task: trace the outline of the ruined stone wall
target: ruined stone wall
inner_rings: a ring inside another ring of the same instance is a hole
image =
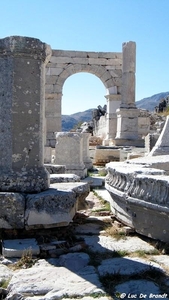
[[[96,136],[101,138],[103,142],[104,139],[106,139],[107,133],[107,119],[106,115],[103,116],[101,116],[99,120],[94,122],[95,124],[94,123],[95,128],[94,126],[94,130],[93,134]]]
[[[76,73],[81,72],[85,72],[90,73],[97,76],[101,80],[105,87],[108,91],[108,95],[113,90],[117,94],[121,94],[122,78],[122,52],[91,52],[75,51],[53,50],[51,58],[46,67],[46,85],[45,89],[46,95],[46,121],[47,141],[46,145],[53,147],[55,142],[55,137],[54,132],[61,131],[61,109],[62,91],[65,80],[70,76]]]

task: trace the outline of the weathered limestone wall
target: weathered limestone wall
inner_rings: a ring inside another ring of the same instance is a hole
[[[113,93],[121,94],[122,78],[122,53],[116,52],[91,52],[73,51],[53,50],[51,58],[46,68],[46,85],[45,89],[46,93],[46,119],[47,137],[47,141],[46,146],[50,146],[55,147],[55,132],[61,131],[61,109],[62,91],[65,80],[70,76],[76,73],[81,72],[85,72],[90,73],[97,76],[101,80],[110,95],[112,89],[113,87]]]
[[[96,136],[101,138],[102,140],[102,141],[106,139],[107,133],[107,117],[105,114],[103,117],[102,115],[98,121],[95,121],[94,134]]]

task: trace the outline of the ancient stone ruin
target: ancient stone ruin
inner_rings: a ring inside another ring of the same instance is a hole
[[[0,228],[5,230],[12,229],[23,229],[27,230],[65,226],[71,222],[77,210],[85,205],[85,199],[89,192],[89,183],[80,181],[87,176],[87,171],[93,167],[89,152],[90,133],[80,132],[61,132],[61,103],[63,83],[72,74],[83,71],[92,73],[99,77],[107,89],[107,105],[104,109],[100,108],[99,123],[97,130],[104,135],[103,139],[96,135],[93,139],[93,143],[100,143],[99,147],[95,149],[97,159],[105,154],[104,162],[108,172],[106,179],[106,188],[111,196],[111,207],[114,214],[118,219],[136,229],[136,231],[145,235],[168,242],[168,198],[169,192],[168,169],[168,159],[164,162],[168,147],[168,119],[155,146],[146,157],[141,151],[144,147],[144,137],[148,134],[150,125],[149,116],[136,108],[135,101],[135,64],[136,46],[134,42],[123,43],[122,53],[105,53],[53,50],[49,46],[34,38],[14,36],[0,40],[0,117],[1,123],[0,146],[1,151],[0,162]],[[141,156],[140,161],[139,158],[125,161],[129,153],[131,158]],[[157,221],[159,225],[158,231],[155,225]],[[136,153],[132,156],[133,146]]]

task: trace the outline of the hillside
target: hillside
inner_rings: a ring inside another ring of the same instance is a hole
[[[92,111],[95,109],[93,108],[82,112],[78,112],[70,115],[62,115],[62,131],[69,131],[77,125],[78,123],[83,122],[88,122],[92,120]],[[153,113],[155,106],[158,106],[160,100],[165,97],[169,95],[169,92],[163,92],[154,95],[150,97],[148,97],[136,102],[137,109],[138,108],[140,108],[148,110]]]
[[[161,92],[163,93],[159,93],[154,95],[150,97],[144,98],[141,100],[136,102],[137,109],[138,108],[140,108],[148,110],[153,113],[155,106],[158,106],[159,102],[162,98],[164,98],[169,95],[169,92]]]
[[[95,109],[93,108],[91,109],[89,109],[83,112],[79,112],[69,115],[62,115],[62,131],[69,131],[77,125],[78,123],[82,122],[88,122],[92,120],[92,111]]]

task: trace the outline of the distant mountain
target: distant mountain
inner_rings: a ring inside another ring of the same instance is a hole
[[[62,115],[62,131],[69,131],[75,127],[78,123],[88,122],[92,120],[92,111],[95,109],[93,108],[91,109],[89,109],[83,112],[79,112],[69,115]]]
[[[82,112],[78,112],[70,115],[62,115],[62,131],[69,131],[75,127],[79,123],[88,122],[92,120],[92,111],[95,109],[93,108]],[[164,98],[169,95],[169,92],[161,92],[163,93],[156,94],[150,97],[148,97],[136,102],[137,109],[138,108],[145,109],[151,111],[149,112],[153,112],[156,105],[157,107],[159,103],[159,101],[163,98]]]
[[[137,109],[138,108],[140,108],[148,110],[153,113],[155,106],[158,106],[159,102],[162,98],[164,98],[169,95],[169,92],[161,92],[163,93],[156,94],[150,97],[148,97],[136,102]]]

